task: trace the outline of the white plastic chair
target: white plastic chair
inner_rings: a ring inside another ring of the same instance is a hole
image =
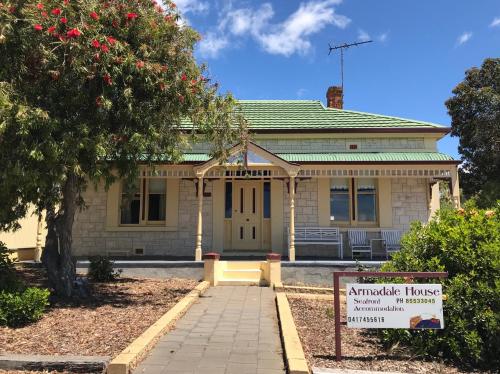
[[[369,253],[371,259],[373,258],[371,242],[368,239],[367,235],[367,231],[363,229],[348,229],[348,237],[349,243],[352,253],[352,258],[354,258],[355,253],[360,254],[365,253]]]

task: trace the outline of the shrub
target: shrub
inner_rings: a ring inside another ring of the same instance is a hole
[[[432,356],[442,356],[462,365],[494,369],[500,367],[500,206],[493,210],[479,210],[472,207],[456,210],[441,210],[429,224],[414,223],[402,241],[402,250],[394,255],[391,261],[383,265],[383,271],[448,271],[449,278],[442,281],[444,290],[449,298],[443,303],[445,323],[444,330],[385,330],[380,333],[385,344],[405,343],[421,354]]]
[[[92,280],[98,282],[110,282],[116,280],[116,278],[120,276],[122,270],[114,271],[113,266],[113,261],[106,257],[100,256],[90,257],[90,263],[88,273],[88,277]]]
[[[22,284],[18,278],[14,267],[14,263],[11,259],[9,255],[9,251],[3,242],[0,242],[0,291],[12,291],[19,290],[22,286]]]
[[[46,308],[49,304],[48,300],[50,292],[46,289],[30,287],[21,292],[0,292],[0,325],[6,325],[12,327],[18,327],[39,320],[42,316]]]

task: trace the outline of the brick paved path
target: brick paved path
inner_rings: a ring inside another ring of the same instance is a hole
[[[210,288],[199,301],[192,306],[181,320],[177,322],[176,327],[162,338],[148,356],[135,370],[133,374],[168,374],[173,373],[182,374],[186,373],[215,374],[285,374],[274,297],[274,292],[270,287],[220,286]]]

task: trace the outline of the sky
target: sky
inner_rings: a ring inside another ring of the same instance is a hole
[[[340,84],[340,61],[338,52],[328,55],[328,46],[372,39],[373,43],[351,48],[345,52],[344,81],[344,108],[354,110],[402,117],[449,126],[451,121],[444,103],[452,94],[453,88],[462,80],[467,69],[481,64],[486,57],[500,57],[500,0],[377,0],[277,0],[273,1],[245,0],[178,0],[176,3],[186,22],[201,34],[202,38],[195,51],[197,60],[208,65],[209,76],[220,84],[221,91],[230,92],[238,99],[309,99],[325,101],[327,86]],[[439,150],[459,159],[457,138],[448,135],[438,143]]]

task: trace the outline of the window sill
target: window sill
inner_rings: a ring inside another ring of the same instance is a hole
[[[106,231],[109,232],[161,232],[176,231],[178,230],[177,226],[147,226],[141,225],[143,226],[136,225],[138,226],[126,226],[110,227],[106,227]]]

